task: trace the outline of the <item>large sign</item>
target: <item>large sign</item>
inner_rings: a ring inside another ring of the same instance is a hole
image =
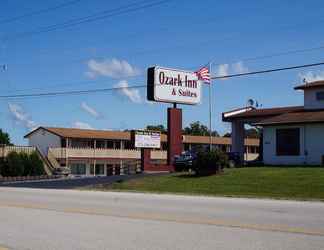
[[[135,143],[134,144],[136,148],[160,148],[161,144],[161,134],[160,132],[150,131],[134,131],[134,139]]]
[[[147,98],[151,101],[172,103],[189,104],[193,105],[200,103],[201,97],[201,83],[198,79],[197,75],[193,72],[185,71],[182,70],[170,69],[157,66],[148,69],[147,90]]]

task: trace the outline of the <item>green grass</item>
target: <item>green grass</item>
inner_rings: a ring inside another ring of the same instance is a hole
[[[304,167],[253,167],[249,168],[225,169],[224,174],[204,177],[197,177],[186,174],[174,174],[159,176],[151,176],[114,184],[108,186],[102,185],[94,188],[101,190],[116,190],[145,192],[168,193],[191,194],[201,195],[222,196],[256,197],[284,199],[313,200],[324,200],[324,168]]]

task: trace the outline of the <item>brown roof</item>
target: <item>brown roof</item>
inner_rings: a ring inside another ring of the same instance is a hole
[[[43,129],[63,138],[81,138],[102,139],[128,140],[131,140],[131,133],[128,131],[119,131],[97,130],[69,128],[45,127],[39,127],[23,137],[28,138],[32,134],[40,129]],[[196,144],[194,143],[209,144],[209,136],[197,136],[183,135],[183,143],[191,143]],[[231,138],[221,137],[212,137],[212,144],[224,144],[231,145]],[[253,145],[258,146],[259,144],[259,139],[246,139],[246,143],[249,145]],[[161,141],[166,143],[167,139],[167,135],[161,133]]]
[[[297,86],[293,89],[297,90],[302,90],[314,88],[324,87],[324,80],[319,80],[321,81],[317,81],[309,82],[305,84]]]
[[[288,107],[266,108],[264,109],[254,109],[241,113],[232,115],[228,117],[224,117],[224,114],[231,112],[233,111],[231,111],[224,113],[223,112],[223,121],[230,121],[233,119],[248,118],[252,118],[263,117],[265,118],[273,116],[279,115],[290,112],[301,110],[305,107],[301,106],[290,106]]]
[[[201,144],[209,144],[210,140],[211,139],[207,136],[197,136],[187,135],[183,135],[183,141],[184,143]],[[231,138],[229,137],[212,137],[212,144],[227,145],[231,145]],[[244,140],[246,145],[259,146],[259,139],[248,138]]]
[[[304,123],[324,123],[324,110],[306,110],[302,111],[299,111],[287,113],[263,120],[260,122],[255,124],[258,125],[265,125],[286,124],[294,124],[299,123],[297,124]]]

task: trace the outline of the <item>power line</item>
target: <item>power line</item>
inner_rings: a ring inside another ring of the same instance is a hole
[[[132,89],[143,88],[147,86],[148,85],[132,85],[134,86],[122,87],[117,87],[98,89],[80,90],[66,91],[56,92],[36,93],[26,94],[8,95],[4,95],[0,96],[0,98],[6,99],[17,98],[39,97],[61,96],[66,95],[78,95],[89,94],[106,92],[115,91],[126,89]]]
[[[301,49],[286,51],[273,53],[271,54],[267,54],[259,56],[251,57],[244,58],[229,62],[227,64],[231,63],[240,62],[246,62],[259,60],[277,57],[293,54],[303,53],[313,51],[320,50],[324,49],[324,45],[322,43],[322,45],[315,47]],[[213,65],[221,65],[225,63],[216,63],[212,61]]]
[[[223,79],[228,78],[245,76],[250,75],[262,74],[275,72],[289,70],[297,69],[302,68],[313,67],[317,66],[324,65],[324,62],[319,62],[321,63],[317,63],[301,65],[287,67],[271,69],[263,70],[259,71],[255,71],[243,73],[235,74],[220,76],[214,76],[210,78],[214,79]]]
[[[29,17],[46,13],[60,9],[65,7],[79,3],[79,2],[83,0],[75,0],[71,1],[68,1],[64,3],[47,8],[30,12],[22,15],[10,18],[0,20],[0,24],[4,24],[13,22]]]
[[[140,1],[112,9],[107,10],[91,15],[84,17],[72,19],[61,23],[48,26],[42,27],[37,30],[28,32],[18,33],[15,35],[7,37],[3,40],[11,40],[24,37],[31,36],[43,33],[54,31],[60,29],[65,29],[74,26],[82,24],[96,21],[127,13],[133,12],[144,9],[150,8],[164,3],[170,1],[170,0],[151,1],[147,1],[143,0],[145,1]]]
[[[0,98],[1,99],[24,98],[41,97],[43,97],[64,96],[65,95],[80,95],[106,92],[115,91],[126,89],[133,89],[144,88],[148,86],[146,85],[131,85],[133,86],[123,87],[116,87],[99,89],[79,90],[67,91],[55,92],[33,93],[27,94],[5,95],[1,95]],[[219,76],[214,76],[210,78],[214,79],[220,79],[244,76],[262,74],[276,72],[295,69],[313,67],[317,66],[324,65],[324,62],[321,62],[317,63],[299,65],[270,69],[263,70],[259,71],[255,71],[238,74],[227,75]]]

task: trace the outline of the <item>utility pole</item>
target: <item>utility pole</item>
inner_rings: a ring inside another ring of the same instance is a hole
[[[211,75],[212,69],[212,62],[209,62],[209,72],[210,76],[209,89],[209,137],[210,135],[209,142],[209,149],[211,152],[212,148],[212,79]]]

